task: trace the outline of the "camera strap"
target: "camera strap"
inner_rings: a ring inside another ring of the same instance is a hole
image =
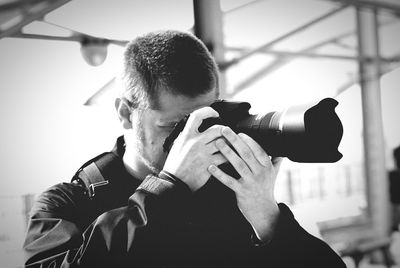
[[[106,152],[90,160],[83,165],[76,173],[72,181],[81,181],[87,190],[87,194],[91,200],[96,194],[96,189],[104,186],[109,185],[111,178],[105,174],[112,173],[106,170],[112,169],[114,165],[113,164],[118,158],[114,153],[110,152]]]

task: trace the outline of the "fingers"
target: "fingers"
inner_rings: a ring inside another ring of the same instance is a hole
[[[212,176],[213,176],[226,186],[232,190],[236,192],[239,186],[239,182],[237,180],[223,172],[223,171],[216,166],[214,165],[210,165],[208,168],[208,170]]]
[[[211,162],[214,164],[212,165],[218,166],[226,162],[227,162],[227,160],[222,154],[218,153],[218,154],[213,155],[211,159],[213,160]]]
[[[221,125],[214,125],[210,127],[203,132],[202,139],[203,140],[205,144],[211,144],[211,142],[222,136],[222,129],[225,127]]]
[[[271,166],[272,165],[270,157],[267,154],[257,142],[247,135],[243,133],[239,133],[238,135],[248,146],[252,151],[255,157],[259,163],[265,167]]]
[[[220,152],[221,152],[232,165],[242,178],[247,176],[252,173],[251,172],[245,161],[238,156],[227,144],[223,139],[217,139],[215,143]]]
[[[212,117],[217,117],[220,115],[215,110],[210,107],[203,107],[191,113],[184,129],[190,133],[198,133],[198,129],[205,118],[206,119]]]
[[[235,133],[228,127],[224,127],[222,131],[222,134],[238,153],[241,159],[242,158],[246,164],[251,170],[251,171],[256,172],[258,167],[257,166],[257,160],[256,160],[251,148]],[[239,174],[241,173],[237,170]]]

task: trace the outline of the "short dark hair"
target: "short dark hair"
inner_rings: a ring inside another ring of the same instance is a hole
[[[218,91],[218,68],[213,57],[202,42],[192,34],[184,32],[174,31],[163,31],[150,33],[136,38],[127,44],[124,54],[124,66],[122,77],[124,87],[123,97],[129,101],[133,108],[146,104],[152,107],[158,107],[158,91],[161,87],[171,93],[191,97],[195,97],[206,93],[215,87]]]

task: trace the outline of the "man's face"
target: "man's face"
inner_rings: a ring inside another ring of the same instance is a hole
[[[163,150],[163,144],[165,139],[171,132],[175,124],[181,120],[184,116],[199,108],[208,106],[216,100],[218,92],[214,89],[205,94],[192,98],[179,95],[174,95],[162,89],[159,96],[159,107],[156,109],[149,108],[142,111],[134,111],[131,116],[132,130],[129,138],[132,142],[130,143],[137,148],[133,148],[143,165],[152,172],[157,174],[161,171],[164,165],[167,155]]]

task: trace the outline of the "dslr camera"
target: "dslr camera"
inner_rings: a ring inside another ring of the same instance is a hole
[[[312,106],[308,105],[294,106],[282,111],[276,111],[263,114],[250,114],[249,110],[252,106],[246,102],[239,102],[223,100],[218,100],[210,106],[221,115],[217,118],[211,118],[204,120],[199,129],[200,133],[209,127],[216,124],[228,126],[237,133],[245,133],[251,137],[265,150],[268,155],[273,156],[286,157],[295,162],[310,163],[331,163],[336,162],[342,158],[342,154],[337,150],[343,134],[343,127],[341,122],[335,111],[338,102],[331,98],[325,98],[315,105]],[[188,115],[176,125],[171,133],[166,139],[163,146],[165,153],[169,151],[174,141],[183,129],[189,116]]]

